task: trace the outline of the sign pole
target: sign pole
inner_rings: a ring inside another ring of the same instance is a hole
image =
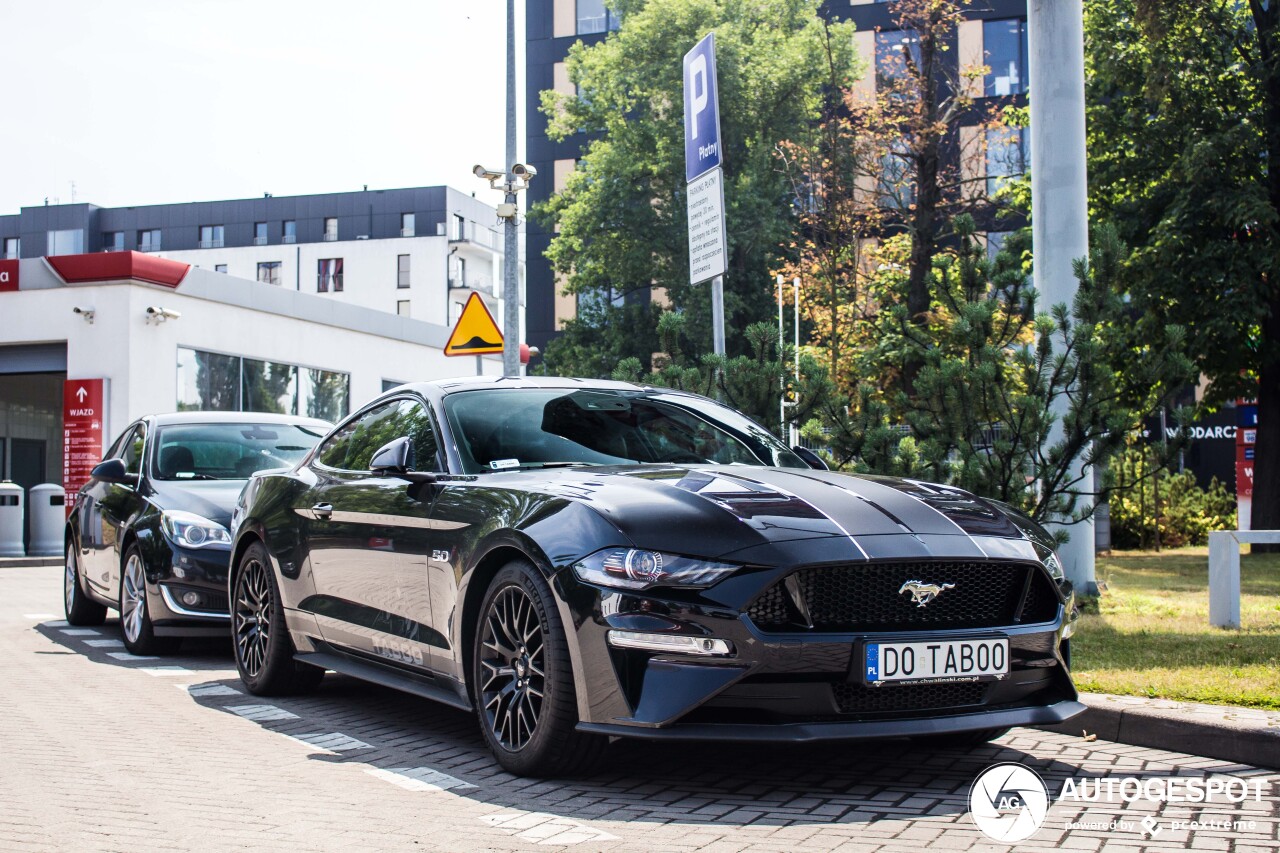
[[[713,344],[715,355],[725,355],[724,304],[724,288],[722,275],[718,275],[712,279],[711,292],[713,331]]]

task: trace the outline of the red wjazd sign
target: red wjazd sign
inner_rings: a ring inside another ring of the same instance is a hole
[[[102,460],[105,415],[104,379],[65,380],[63,398],[64,449],[63,484],[66,494],[65,506],[69,515],[73,506],[76,493],[90,478],[92,469]]]

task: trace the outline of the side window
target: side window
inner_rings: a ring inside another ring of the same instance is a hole
[[[132,436],[134,429],[132,425],[122,433],[108,449],[103,458],[104,460],[109,459],[120,458],[123,456],[127,441]]]
[[[402,400],[400,414],[404,430],[399,434],[410,436],[414,450],[413,466],[416,471],[438,471],[439,467],[437,454],[438,446],[433,424],[425,406],[416,400]]]
[[[132,433],[125,441],[120,452],[127,472],[133,474],[140,473],[142,459],[146,435],[144,426],[138,425]]]

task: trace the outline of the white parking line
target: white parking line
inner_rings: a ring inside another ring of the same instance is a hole
[[[194,674],[192,670],[179,666],[160,666],[156,667],[141,667],[140,670],[152,676],[182,676]]]
[[[53,619],[56,614],[44,613],[30,613],[28,614],[23,614],[23,618],[40,621]]]
[[[246,719],[259,722],[280,720],[299,719],[297,715],[272,705],[244,705],[242,706],[228,706],[227,709]]]
[[[90,639],[83,641],[89,646],[95,648],[100,648],[123,647],[123,641],[116,639]]]
[[[44,623],[46,627],[56,628],[59,627],[67,626],[69,623],[64,620],[57,620],[55,621],[51,621]]]
[[[98,636],[100,631],[90,628],[62,628],[59,632],[67,636]]]
[[[367,749],[373,749],[371,745],[340,733],[310,733],[298,735],[285,735],[289,738],[310,747],[332,752],[337,752]]]
[[[194,697],[243,695],[241,691],[235,689],[229,686],[220,684],[194,684],[190,685],[174,685],[177,689],[185,691]]]
[[[114,659],[122,661],[139,661],[156,660],[161,659],[157,656],[137,655],[126,652],[112,652],[107,655]]]
[[[382,769],[378,768],[367,768],[365,772],[410,791],[434,791],[475,789],[477,786],[427,767]]]
[[[490,826],[512,833],[518,838],[541,845],[563,845],[614,840],[618,838],[606,832],[567,818],[540,812],[507,811],[480,817],[481,821]]]

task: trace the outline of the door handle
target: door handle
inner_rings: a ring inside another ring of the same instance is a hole
[[[317,504],[312,507],[312,511],[317,520],[329,520],[333,512],[333,506],[329,503],[322,502]]]

